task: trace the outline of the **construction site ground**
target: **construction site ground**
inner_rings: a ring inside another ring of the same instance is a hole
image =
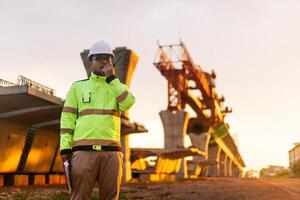
[[[252,179],[230,178],[202,178],[204,179],[192,180],[186,180],[170,183],[133,183],[122,186],[120,196],[120,200],[142,199],[149,200],[159,200],[164,199],[169,200],[295,200],[300,199],[300,179]],[[6,187],[0,188],[0,199],[32,199],[36,200],[41,199],[46,199],[65,200],[69,199],[65,186],[30,186],[28,187]],[[91,199],[97,199],[97,191],[95,188]]]

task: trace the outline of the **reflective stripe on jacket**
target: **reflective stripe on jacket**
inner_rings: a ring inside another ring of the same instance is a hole
[[[120,146],[121,111],[125,111],[131,107],[134,103],[135,99],[131,92],[128,91],[128,87],[122,83],[113,75],[107,78],[104,76],[99,76],[92,73],[90,77],[91,78],[73,83],[67,95],[61,116],[60,127],[61,125],[60,134],[61,132],[60,143],[61,155],[70,151],[73,146],[88,145],[97,145]]]

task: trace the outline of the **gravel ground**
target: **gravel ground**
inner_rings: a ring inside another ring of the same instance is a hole
[[[212,200],[295,200],[300,199],[300,179],[250,179],[228,178],[206,178],[208,179],[192,180],[187,180],[174,183],[153,183],[131,184],[127,184],[121,188],[120,200],[142,199],[149,200]],[[16,199],[20,200],[25,199],[40,200],[44,199],[65,200],[69,199],[68,194],[64,186],[31,186],[29,187],[5,187],[0,189],[0,199]],[[97,190],[95,189],[92,196],[93,200],[97,199]]]

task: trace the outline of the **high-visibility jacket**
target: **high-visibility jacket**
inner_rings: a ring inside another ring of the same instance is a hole
[[[74,82],[68,92],[61,115],[60,126],[60,151],[61,155],[66,154],[71,152],[72,147],[86,145],[121,146],[120,143],[121,111],[125,111],[131,107],[134,103],[135,99],[132,93],[128,91],[128,87],[124,84],[116,77],[112,75],[107,78],[104,76],[98,76],[92,72],[90,78],[85,80]]]

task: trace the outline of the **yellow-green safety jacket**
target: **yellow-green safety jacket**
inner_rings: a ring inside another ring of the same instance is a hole
[[[107,78],[104,76],[98,76],[92,72],[89,79],[74,82],[68,92],[61,115],[60,126],[60,155],[71,153],[74,146],[92,145],[113,146],[121,147],[120,141],[121,111],[125,111],[131,107],[134,103],[135,99],[132,93],[128,91],[128,87],[119,80],[116,76],[112,75]]]

